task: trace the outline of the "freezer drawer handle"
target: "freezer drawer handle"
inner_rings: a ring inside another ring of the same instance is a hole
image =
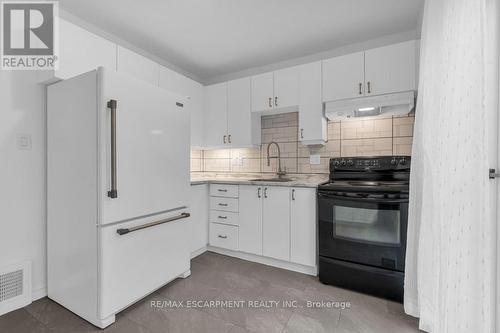
[[[185,218],[190,217],[190,213],[186,213],[184,212],[179,215],[174,217],[169,218],[158,221],[148,223],[134,227],[130,228],[126,228],[118,229],[115,231],[120,235],[124,235],[128,233],[147,228],[155,226],[174,221]]]
[[[116,153],[116,115],[117,101],[112,99],[108,101],[107,106],[111,111],[111,190],[107,192],[108,197],[113,198],[117,198],[117,171],[116,160],[117,162]]]

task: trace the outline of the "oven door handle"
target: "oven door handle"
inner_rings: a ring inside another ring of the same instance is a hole
[[[399,199],[379,198],[375,198],[365,197],[367,198],[359,197],[348,197],[318,192],[318,196],[322,198],[335,199],[346,201],[366,202],[373,203],[394,204],[404,203],[408,203],[409,199]]]

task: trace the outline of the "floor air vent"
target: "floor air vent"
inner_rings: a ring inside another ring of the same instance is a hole
[[[24,262],[17,264],[8,266],[0,269],[0,315],[19,308],[31,303],[31,262]]]

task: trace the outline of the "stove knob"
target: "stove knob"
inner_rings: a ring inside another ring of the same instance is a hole
[[[399,162],[399,164],[404,165],[406,164],[406,159],[405,158],[401,158]]]
[[[340,162],[337,160],[334,161],[334,166],[337,167],[340,165]]]
[[[354,164],[355,163],[351,160],[348,160],[347,163],[348,166],[353,166]]]
[[[342,166],[345,166],[346,165],[346,161],[344,160],[341,161]]]
[[[396,159],[394,158],[393,158],[390,163],[392,164],[390,165],[397,165],[398,163]]]

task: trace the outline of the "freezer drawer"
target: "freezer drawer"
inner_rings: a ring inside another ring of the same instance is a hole
[[[210,223],[210,245],[222,248],[233,250],[238,250],[238,226],[233,226],[216,223]]]
[[[100,227],[99,231],[100,237],[100,287],[101,291],[99,315],[104,318],[121,310],[177,277],[190,269],[190,263],[187,234],[188,218],[181,218],[183,210],[114,225]],[[152,225],[143,229],[133,231],[119,235],[123,230]],[[181,217],[179,219],[157,225],[153,223],[176,217]]]
[[[228,197],[237,198],[238,196],[238,185],[233,185],[215,184],[211,184],[210,187],[210,195],[213,196]]]
[[[239,213],[221,211],[217,210],[211,210],[210,213],[210,222],[220,223],[222,224],[239,225]]]
[[[231,212],[238,212],[239,205],[238,204],[238,199],[234,198],[212,197],[210,197],[210,209],[213,210],[217,210]]]

